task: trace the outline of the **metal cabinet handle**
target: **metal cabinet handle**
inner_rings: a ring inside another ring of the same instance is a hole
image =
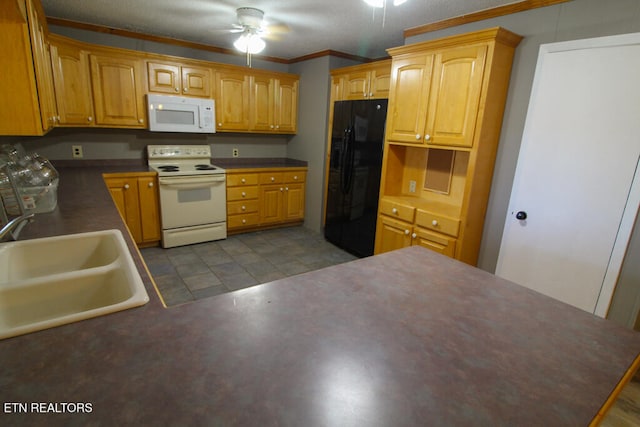
[[[425,136],[425,141],[429,141],[431,138],[432,137],[428,134],[426,135]]]
[[[409,235],[410,233],[411,232],[407,229],[405,229],[404,233],[405,235]]]
[[[149,189],[150,188],[154,187],[154,183],[153,182],[149,182],[148,185]]]
[[[421,135],[420,134],[416,134],[416,140],[420,140],[421,139]]]
[[[417,234],[415,232],[411,234],[412,238],[413,239],[417,238]]]
[[[130,185],[129,184],[125,184],[123,188],[126,190],[130,188]]]
[[[241,181],[241,183],[246,183],[246,182],[245,178],[242,178]]]
[[[438,221],[434,219],[432,222],[432,224],[434,227],[438,226]]]
[[[397,208],[392,208],[392,212],[393,214],[397,214],[398,212]]]

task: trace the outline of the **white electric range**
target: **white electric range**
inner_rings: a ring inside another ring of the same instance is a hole
[[[226,174],[224,169],[211,164],[211,149],[209,145],[148,145],[147,150],[149,167],[158,173],[162,234],[162,247],[166,248],[227,238],[226,223]]]

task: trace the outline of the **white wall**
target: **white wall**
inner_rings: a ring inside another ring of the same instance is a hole
[[[409,44],[496,26],[500,26],[525,37],[516,50],[496,164],[480,253],[479,267],[494,273],[497,260],[524,124],[540,44],[553,42],[636,32],[640,32],[640,2],[636,0],[574,0],[569,2],[459,26],[413,37],[407,38],[404,44]]]

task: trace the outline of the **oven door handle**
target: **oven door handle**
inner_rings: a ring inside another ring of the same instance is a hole
[[[177,188],[178,189],[195,189],[217,185],[225,183],[226,179],[224,175],[220,176],[213,176],[191,177],[173,177],[169,178],[159,177],[158,180],[161,186]]]

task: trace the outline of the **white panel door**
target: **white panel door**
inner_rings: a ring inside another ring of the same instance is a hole
[[[640,187],[634,180],[640,154],[640,34],[636,34],[545,45],[541,46],[501,247],[496,274],[542,293],[601,316],[606,314],[638,207]]]

